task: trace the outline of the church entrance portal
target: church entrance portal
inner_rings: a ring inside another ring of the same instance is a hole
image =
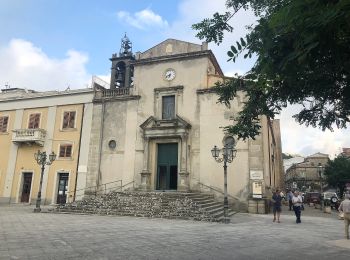
[[[165,144],[158,144],[157,172],[157,185],[156,190],[177,190],[178,165],[178,143],[167,143]]]

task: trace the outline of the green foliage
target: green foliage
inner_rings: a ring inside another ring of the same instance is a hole
[[[289,159],[293,158],[293,156],[283,153],[282,154],[282,159]]]
[[[273,119],[288,103],[303,105],[302,111],[293,116],[299,123],[331,130],[334,124],[339,128],[345,128],[350,121],[350,0],[228,0],[226,4],[228,9],[233,10],[222,15],[215,14],[213,19],[206,19],[200,23],[193,25],[194,29],[198,31],[197,37],[220,44],[223,39],[225,32],[232,33],[233,28],[229,23],[231,17],[240,9],[252,9],[259,19],[256,25],[250,27],[249,33],[243,38],[238,39],[227,53],[229,61],[235,62],[239,54],[246,58],[257,57],[257,61],[251,70],[245,75],[216,86],[220,102],[228,105],[236,97],[239,90],[244,90],[248,97],[243,109],[239,114],[234,125],[226,127],[225,130],[242,138],[252,138],[259,133],[259,115],[265,115]]]
[[[340,194],[343,194],[345,188],[345,184],[350,181],[350,158],[345,157],[341,156],[339,156],[333,160],[330,160],[327,166],[326,166],[324,174],[327,182],[330,186],[337,187],[340,189]]]

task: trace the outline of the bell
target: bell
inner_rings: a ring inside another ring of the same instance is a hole
[[[123,82],[123,77],[121,73],[119,73],[117,77],[116,82],[120,83]]]

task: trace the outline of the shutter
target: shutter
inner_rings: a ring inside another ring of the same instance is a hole
[[[37,129],[35,128],[39,128],[40,122],[40,114],[35,114],[34,128]]]
[[[69,126],[70,128],[74,128],[75,124],[75,117],[76,113],[74,112],[70,112],[70,117]]]
[[[69,112],[64,112],[63,123],[62,129],[63,128],[68,128],[69,114]]]
[[[67,145],[66,148],[66,157],[71,157],[72,155],[72,145]]]
[[[29,118],[28,128],[31,129],[35,127],[33,127],[34,121],[34,117],[32,113]]]
[[[2,116],[4,117],[0,117],[0,132],[7,132],[8,118],[8,116]]]
[[[65,157],[65,146],[63,145],[60,146],[59,157]]]

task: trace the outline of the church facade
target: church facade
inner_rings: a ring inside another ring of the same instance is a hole
[[[218,96],[212,89],[216,82],[226,79],[214,55],[205,42],[201,45],[172,39],[168,39],[144,52],[133,55],[131,42],[126,36],[122,41],[121,51],[110,59],[112,63],[110,89],[94,83],[95,92],[90,144],[86,183],[86,187],[97,187],[107,183],[121,182],[124,189],[130,189],[168,191],[202,191],[213,192],[220,196],[223,190],[224,176],[222,166],[215,161],[211,154],[211,150],[214,146],[223,147],[226,143],[235,142],[236,156],[232,163],[228,165],[228,192],[231,197],[247,205],[250,198],[262,199],[266,186],[282,187],[282,178],[281,147],[279,121],[261,117],[261,133],[255,140],[239,141],[224,134],[222,127],[232,124],[234,116],[241,110],[245,97],[243,91],[232,103],[230,109],[223,105],[217,103]]]
[[[198,191],[211,192],[222,198],[224,187],[224,176],[223,163],[217,163],[212,156],[211,151],[215,145],[220,148],[227,144],[234,144],[236,155],[227,170],[227,183],[229,198],[247,207],[253,199],[257,203],[263,201],[266,186],[279,187],[283,186],[279,121],[261,117],[261,134],[254,140],[241,141],[224,133],[222,127],[234,123],[233,119],[242,108],[246,96],[242,91],[232,102],[230,108],[217,103],[218,97],[212,88],[216,82],[227,80],[207,43],[197,44],[172,39],[168,39],[143,52],[132,53],[132,42],[126,36],[122,39],[120,52],[109,58],[112,64],[110,84],[94,78],[91,89],[40,92],[16,89],[2,91],[0,99],[0,201],[4,203],[34,203],[39,187],[40,168],[33,157],[36,150],[54,151],[59,157],[45,169],[42,194],[42,203],[53,204],[78,200],[92,193],[114,189],[151,191],[194,192]]]

